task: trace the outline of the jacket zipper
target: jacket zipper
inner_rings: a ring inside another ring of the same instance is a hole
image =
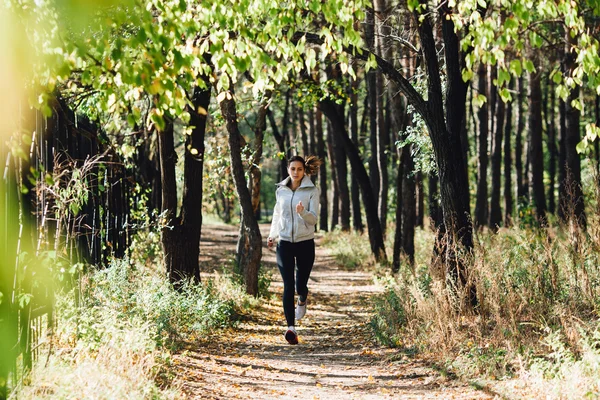
[[[292,197],[290,203],[291,210],[292,224],[292,228],[291,233],[292,243],[294,243],[294,215],[293,204],[293,200],[295,193],[295,191],[292,191]]]

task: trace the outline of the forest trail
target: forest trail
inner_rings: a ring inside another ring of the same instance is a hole
[[[369,273],[356,270],[348,271],[337,266],[335,260],[319,243],[317,238],[317,257],[309,284],[309,305],[306,317],[297,324],[300,343],[294,347],[284,340],[285,325],[281,303],[282,283],[275,262],[275,253],[263,248],[263,263],[272,274],[271,292],[275,294],[250,315],[244,315],[241,322],[235,328],[217,332],[214,337],[188,344],[187,349],[174,357],[176,382],[191,399],[386,399],[394,398],[411,399],[488,399],[493,397],[462,382],[446,378],[418,358],[412,358],[398,350],[382,347],[375,341],[368,325],[371,296],[380,291]],[[224,225],[203,225],[201,251],[204,264],[229,262],[235,249],[238,228]],[[260,225],[264,236],[268,234],[268,225]]]

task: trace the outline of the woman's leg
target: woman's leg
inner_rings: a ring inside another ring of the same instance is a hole
[[[283,304],[284,312],[288,326],[294,326],[295,322],[294,286],[294,274],[295,264],[293,248],[294,243],[284,241],[280,241],[277,245],[277,263],[284,284],[283,299]]]
[[[299,296],[300,302],[305,302],[308,294],[308,289],[307,284],[315,259],[315,246],[314,239],[309,240],[296,243],[296,261],[297,265],[296,284],[296,290]]]

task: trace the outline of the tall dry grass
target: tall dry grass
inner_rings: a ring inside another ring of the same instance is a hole
[[[472,280],[476,286],[479,305],[475,311],[465,312],[459,305],[468,303],[465,294],[438,277],[432,267],[435,263],[433,256],[434,233],[427,230],[418,230],[416,238],[416,260],[413,267],[404,261],[398,274],[392,275],[379,266],[380,282],[386,287],[385,292],[374,301],[374,315],[371,324],[379,341],[408,353],[423,352],[436,358],[441,369],[458,375],[491,379],[518,378],[545,396],[559,398],[563,397],[600,396],[600,323],[600,213],[588,212],[587,229],[583,229],[572,221],[561,225],[553,223],[550,228],[540,229],[529,226],[502,228],[496,234],[486,231],[477,234],[473,255],[466,260]],[[354,239],[348,251],[343,247],[333,250],[356,252],[357,246],[368,249],[368,241]],[[334,245],[343,241],[338,239],[329,241]],[[373,261],[368,259],[362,262],[368,264]]]

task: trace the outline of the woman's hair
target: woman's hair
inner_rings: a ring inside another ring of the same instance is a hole
[[[304,166],[306,175],[316,175],[320,166],[324,162],[316,156],[309,156],[305,159],[302,157],[297,155],[292,157],[288,161],[288,167],[292,162],[296,161],[301,162]]]

